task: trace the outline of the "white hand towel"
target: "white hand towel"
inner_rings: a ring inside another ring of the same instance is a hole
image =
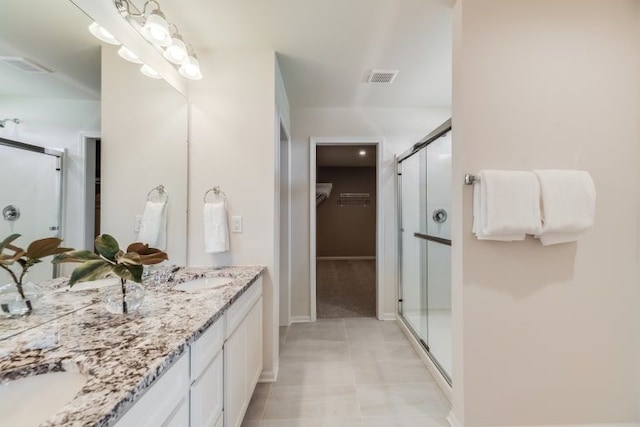
[[[149,246],[164,250],[166,249],[166,241],[167,215],[166,202],[155,202],[147,201],[143,213],[138,234],[138,241],[149,244]]]
[[[537,178],[532,172],[486,170],[479,173],[479,181],[474,186],[474,215],[473,232],[479,240],[513,241],[524,240],[527,234],[539,234],[542,230],[540,206],[540,190]]]
[[[576,241],[580,234],[586,231],[594,225],[595,217],[596,189],[590,174],[586,171],[572,170],[534,170],[540,182],[543,218],[543,228],[538,237],[544,246]]]
[[[219,253],[229,251],[229,241],[227,215],[225,201],[211,203],[205,203],[204,208],[204,229],[205,249],[207,253]]]

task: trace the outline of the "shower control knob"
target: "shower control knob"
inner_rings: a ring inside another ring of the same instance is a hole
[[[433,211],[432,215],[432,219],[437,223],[440,224],[444,223],[447,219],[447,211],[441,208]]]
[[[4,219],[8,221],[15,221],[19,219],[21,214],[20,210],[17,206],[11,205],[9,205],[4,208],[2,212],[3,216]]]

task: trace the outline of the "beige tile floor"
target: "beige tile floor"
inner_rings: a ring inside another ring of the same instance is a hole
[[[342,319],[324,319],[314,323],[296,324],[280,330],[280,369],[277,383],[258,384],[242,425],[248,427],[447,427],[446,415],[451,406],[395,322],[383,322],[370,318],[346,318]]]

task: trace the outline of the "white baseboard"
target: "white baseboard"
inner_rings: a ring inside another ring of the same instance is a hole
[[[263,371],[260,376],[258,382],[261,383],[272,383],[276,382],[278,374],[279,368],[279,364],[277,364],[275,368],[275,370]]]
[[[458,420],[453,411],[450,411],[446,418],[446,419],[451,427],[463,427],[461,423]]]
[[[395,313],[384,313],[380,316],[379,320],[386,321],[394,321],[398,318],[397,317]]]
[[[292,324],[295,323],[307,323],[311,322],[311,317],[309,316],[292,316],[290,319]]]
[[[331,257],[317,257],[316,259],[320,261],[337,260],[375,260],[377,256],[353,256],[337,257],[333,257],[329,256]]]
[[[427,354],[422,346],[413,335],[400,317],[401,316],[396,316],[397,322],[403,332],[420,358],[426,366],[434,378],[437,384],[447,399],[452,403],[452,393],[451,386],[446,381],[436,366]]]
[[[508,426],[504,425],[499,427],[640,427],[640,424],[636,423],[599,423],[597,424],[566,424],[560,425],[556,424],[552,425],[539,425],[533,426],[521,425],[517,425]],[[454,413],[451,411],[446,418],[448,422],[451,427],[463,427],[463,424],[459,422]]]

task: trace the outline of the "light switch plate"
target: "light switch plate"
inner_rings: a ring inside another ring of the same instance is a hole
[[[237,233],[241,233],[243,229],[243,220],[242,216],[232,216],[232,224],[231,229],[232,227],[232,232]]]
[[[140,229],[141,225],[142,215],[136,215],[134,218],[134,232],[138,233]]]

